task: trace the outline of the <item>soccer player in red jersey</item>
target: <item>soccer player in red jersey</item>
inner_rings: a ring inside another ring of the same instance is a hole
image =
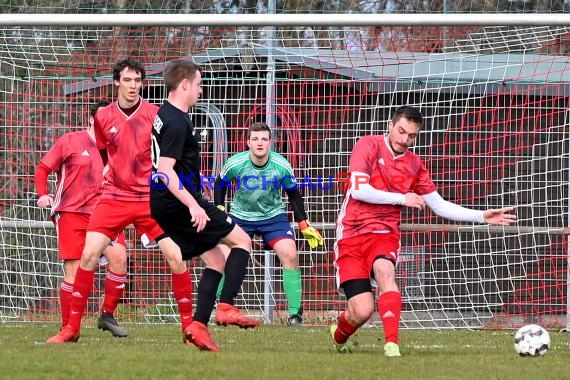
[[[56,226],[58,236],[59,254],[64,264],[64,277],[60,287],[60,302],[62,327],[68,324],[74,282],[85,241],[86,230],[90,216],[99,197],[103,178],[103,166],[100,155],[96,147],[93,125],[95,115],[100,108],[110,103],[106,101],[100,101],[93,106],[90,112],[89,123],[87,130],[68,133],[60,137],[40,162],[35,173],[35,182],[38,195],[38,205],[42,208],[51,207],[51,216]],[[102,321],[112,317],[124,290],[124,286],[118,289],[111,285],[119,278],[123,282],[126,275],[126,253],[124,235],[120,233],[115,244],[106,248],[104,253],[109,262],[107,277],[105,281],[105,295],[103,305],[103,311],[99,324],[101,329],[109,330],[114,336],[127,336],[126,331],[116,324],[112,329],[105,328]],[[54,197],[48,193],[48,175],[53,172],[57,172],[57,189]]]
[[[383,324],[385,337],[384,354],[389,357],[401,356],[398,344],[399,323],[402,305],[402,299],[395,281],[395,268],[400,247],[400,224],[402,206],[423,209],[426,205],[440,217],[458,221],[508,225],[516,221],[516,216],[511,213],[512,207],[482,211],[465,208],[444,200],[439,194],[427,170],[418,156],[408,150],[412,146],[420,131],[423,121],[422,115],[416,108],[404,106],[397,109],[388,126],[388,132],[383,135],[362,137],[354,147],[349,160],[350,179],[346,182],[346,191],[337,220],[336,241],[334,246],[337,283],[347,298],[348,308],[338,317],[338,324],[330,326],[330,332],[337,351],[345,353],[352,351],[353,345],[348,339],[361,326],[368,321],[374,310],[374,301],[371,282],[378,286],[378,311]]]
[[[104,161],[108,166],[108,170],[105,174],[101,196],[91,216],[87,230],[85,247],[82,254],[73,289],[73,297],[69,322],[57,335],[48,339],[48,343],[65,343],[79,339],[81,321],[88,298],[91,293],[94,281],[94,270],[103,251],[118,233],[132,223],[139,233],[152,241],[158,241],[165,234],[150,215],[148,179],[151,173],[151,140],[152,124],[159,108],[139,96],[146,71],[139,61],[128,57],[118,62],[113,69],[113,81],[118,90],[117,100],[99,111],[95,116],[94,126],[97,145]]]

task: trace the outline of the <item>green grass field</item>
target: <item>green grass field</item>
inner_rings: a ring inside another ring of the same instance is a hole
[[[46,338],[57,332],[57,324],[8,324],[0,325],[0,379],[11,379],[213,379],[431,379],[570,379],[570,334],[551,332],[552,348],[545,356],[538,358],[521,358],[515,352],[513,346],[513,331],[402,331],[400,344],[403,358],[385,358],[378,337],[382,331],[374,328],[362,329],[358,334],[358,351],[351,354],[339,354],[333,347],[326,327],[308,327],[297,329],[264,326],[255,330],[243,330],[233,327],[221,328],[212,326],[214,339],[221,348],[221,353],[200,352],[194,346],[186,346],[182,343],[178,325],[151,325],[125,324],[131,336],[123,339],[113,338],[109,333],[98,331],[91,322],[85,325],[79,343],[54,346],[45,344]]]

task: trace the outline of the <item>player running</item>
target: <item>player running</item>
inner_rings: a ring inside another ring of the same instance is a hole
[[[204,198],[201,189],[200,172],[201,168],[200,145],[188,113],[189,109],[196,104],[201,94],[202,75],[199,67],[184,58],[167,62],[164,73],[164,79],[168,92],[168,99],[160,108],[153,127],[153,178],[151,196],[151,211],[153,217],[173,241],[164,251],[173,272],[174,294],[181,312],[184,341],[195,345],[202,350],[219,351],[219,347],[213,341],[207,326],[214,306],[217,288],[223,272],[227,278],[228,289],[220,300],[215,320],[220,324],[233,324],[245,328],[258,326],[260,321],[242,314],[234,305],[234,299],[242,286],[251,249],[251,238],[225,214]],[[192,317],[192,289],[186,261],[201,254],[206,264],[199,283],[196,309]],[[232,249],[226,261],[219,242]]]
[[[108,170],[105,174],[102,194],[89,221],[85,244],[73,289],[73,297],[69,322],[58,334],[48,339],[48,343],[63,343],[77,341],[80,335],[81,320],[94,283],[94,271],[100,256],[117,234],[132,223],[140,234],[144,234],[151,240],[158,240],[164,233],[150,215],[148,179],[151,173],[150,137],[153,123],[158,107],[141,98],[139,94],[145,75],[145,69],[138,60],[127,58],[118,62],[113,69],[113,81],[118,90],[118,100],[99,110],[95,117],[94,127],[97,146],[100,151],[104,163],[108,163]]]

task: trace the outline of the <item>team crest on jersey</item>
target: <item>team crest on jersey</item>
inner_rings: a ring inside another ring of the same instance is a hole
[[[80,154],[83,156],[88,157],[90,156],[88,151],[86,150],[85,150]]]
[[[229,225],[230,224],[232,223],[232,220],[230,216],[227,216],[226,221]]]
[[[379,164],[383,166],[385,166],[385,163],[383,157],[381,157],[378,161]]]
[[[118,132],[117,128],[114,126],[111,127],[109,132],[114,134]]]
[[[153,123],[153,127],[155,131],[159,134],[163,126],[163,123],[159,116],[157,115]]]

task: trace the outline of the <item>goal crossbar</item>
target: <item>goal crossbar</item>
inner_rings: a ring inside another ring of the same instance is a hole
[[[455,13],[433,14],[282,14],[105,14],[0,14],[0,26],[82,26],[86,27],[119,26],[205,26],[228,26],[232,25],[251,26],[331,26],[335,25],[354,26],[461,26],[570,26],[570,14],[535,13],[531,14],[467,14]]]

